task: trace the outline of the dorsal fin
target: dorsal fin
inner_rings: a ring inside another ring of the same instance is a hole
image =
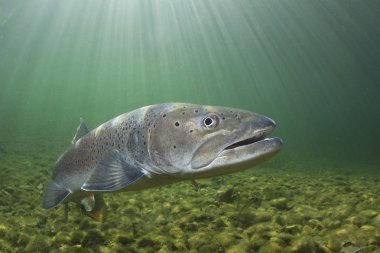
[[[72,144],[76,143],[77,140],[78,142],[78,140],[89,132],[89,130],[84,121],[83,118],[80,118],[80,123],[77,129],[77,131],[72,141]]]

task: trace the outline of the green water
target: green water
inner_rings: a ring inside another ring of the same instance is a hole
[[[90,127],[94,127],[120,114],[145,105],[167,102],[184,102],[242,108],[269,116],[277,122],[277,129],[273,135],[282,137],[285,143],[282,152],[263,166],[273,170],[274,175],[293,168],[306,173],[312,172],[329,173],[333,170],[354,172],[358,177],[369,171],[369,178],[378,177],[380,173],[379,143],[380,139],[380,2],[368,0],[360,1],[352,0],[340,1],[318,0],[314,1],[230,0],[187,1],[171,0],[125,0],[29,0],[0,0],[0,152],[2,176],[23,171],[19,180],[33,188],[46,183],[55,160],[69,145],[81,116]],[[7,242],[12,246],[0,248],[0,252],[13,248],[23,249],[22,242],[14,242],[2,234],[0,226],[0,244]],[[1,187],[15,188],[4,177],[0,182]],[[28,208],[39,208],[38,193]],[[28,176],[28,170],[38,173],[31,182]],[[4,213],[9,202],[0,202]],[[374,201],[370,209],[380,212]],[[39,218],[50,215],[40,211]],[[168,191],[172,194],[176,191],[173,185]],[[49,216],[49,224],[55,220]],[[10,212],[14,217],[19,212]],[[57,244],[49,244],[57,249]]]
[[[95,126],[121,113],[149,104],[175,101],[238,107],[262,113],[275,119],[278,124],[277,134],[283,137],[286,145],[283,153],[298,161],[313,159],[317,162],[326,159],[334,159],[337,163],[345,161],[378,164],[377,146],[380,139],[378,128],[380,120],[379,107],[380,59],[379,4],[374,1],[315,1],[311,2],[285,1],[131,1],[33,1],[2,1],[0,12],[0,109],[1,121],[0,135],[3,140],[22,141],[29,137],[38,135],[48,140],[61,135],[63,143],[52,142],[48,145],[60,145],[71,138],[80,117],[84,117],[90,126]]]

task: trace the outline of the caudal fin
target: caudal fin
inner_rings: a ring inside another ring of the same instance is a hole
[[[55,182],[53,181],[49,183],[45,189],[43,199],[43,208],[46,209],[50,209],[60,204],[66,197],[70,195],[70,191],[62,187]]]

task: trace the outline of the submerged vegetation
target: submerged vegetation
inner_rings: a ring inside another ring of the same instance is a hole
[[[269,169],[261,167],[229,176],[199,180],[200,191],[196,192],[189,181],[144,191],[105,195],[108,206],[108,220],[104,223],[97,223],[81,213],[74,204],[70,204],[69,222],[64,221],[63,208],[46,211],[41,209],[42,186],[50,177],[50,164],[54,163],[54,157],[39,155],[34,158],[15,154],[1,157],[0,180],[2,196],[0,200],[0,252],[231,252],[343,252],[347,253],[362,252],[380,252],[380,178],[351,175],[347,173],[328,172],[310,173],[288,169]]]

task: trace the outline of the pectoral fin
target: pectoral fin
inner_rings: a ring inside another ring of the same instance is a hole
[[[90,177],[83,185],[80,189],[87,191],[110,192],[120,190],[135,182],[143,176],[144,176],[142,169],[128,162],[123,155],[122,156],[118,150],[113,150],[108,153],[93,171]]]
[[[95,220],[99,222],[104,222],[106,218],[106,206],[104,201],[102,195],[96,195],[92,194],[82,199],[80,203],[85,211],[85,214]]]
[[[95,206],[95,198],[94,194],[90,194],[90,195],[84,198],[80,201],[80,203],[85,210],[85,211],[89,212],[93,210]]]
[[[95,205],[93,210],[89,212],[85,213],[93,219],[99,222],[104,222],[106,218],[106,208],[102,195],[96,195],[95,198]]]

